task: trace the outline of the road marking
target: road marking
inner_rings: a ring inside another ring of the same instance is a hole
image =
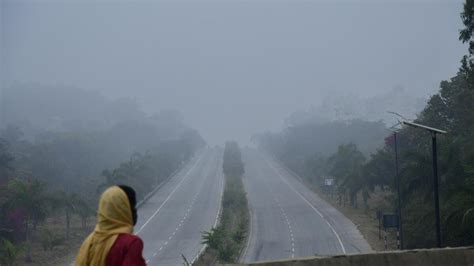
[[[193,209],[193,207],[195,203],[202,191],[203,190],[198,190],[197,192],[192,199],[191,203],[186,210],[186,211],[184,215],[180,221],[178,226],[177,227],[173,232],[171,236],[169,236],[168,240],[171,240],[176,234],[179,229],[183,224],[186,220],[188,216]],[[159,248],[158,252],[160,252],[168,243],[168,241],[167,241]],[[223,186],[221,186],[221,191],[220,195],[222,200],[223,190]],[[181,181],[180,183],[184,181],[187,177],[188,176],[185,176]],[[201,249],[197,256],[204,250],[202,249]],[[216,165],[216,169],[220,168]],[[220,207],[218,213],[219,216],[220,211]],[[185,182],[186,185],[189,182]],[[217,221],[218,216],[215,220]],[[189,174],[189,170],[188,173],[185,175]],[[193,260],[194,261],[197,257]],[[195,166],[196,165],[192,166],[195,167]],[[179,183],[178,186],[180,185]],[[216,221],[215,224],[217,223]],[[204,245],[203,248],[205,247]]]
[[[202,159],[204,157],[203,154],[201,156],[196,162],[188,171],[183,178],[168,196],[165,200],[156,210],[153,214],[141,227],[136,233],[137,234],[139,234],[144,228],[158,213],[161,209],[173,195],[178,188],[180,187],[184,180],[185,180],[188,178],[189,174]]]
[[[289,220],[287,215],[286,215],[285,211],[276,197],[274,196],[274,200],[279,206],[280,210],[284,217],[288,227],[289,231],[290,238],[290,242],[292,247],[291,252],[291,256],[293,259],[295,254],[294,243],[294,236],[293,236],[291,224]],[[269,189],[272,195],[276,195],[275,194],[274,192],[271,188]]]
[[[184,220],[185,220],[186,216],[185,217],[181,219],[179,224],[178,227],[176,227],[171,236],[169,236],[168,240],[171,240],[176,234],[179,229],[182,225]],[[163,244],[165,245],[160,246],[160,247],[157,252],[154,253],[153,256],[154,258],[157,254],[158,251],[159,253],[163,248],[163,247],[167,245],[168,243],[168,241],[167,241]],[[188,211],[193,208],[190,207],[187,212],[186,215],[187,215]],[[195,203],[193,203],[189,206],[191,206]],[[200,193],[199,191],[198,193]]]
[[[217,226],[221,212],[222,208],[222,200],[224,188],[224,179],[222,171],[219,168],[221,164],[222,166],[222,159],[221,159],[218,167],[217,168],[217,172],[216,176],[221,176],[220,180],[221,180],[220,185],[221,189],[220,196],[219,208],[217,213],[216,216],[213,227],[214,228]],[[194,264],[194,263],[204,251],[206,249],[207,245],[208,244],[204,244],[199,251],[192,260],[190,265]]]
[[[336,237],[339,243],[343,253],[346,254],[346,251],[341,239],[339,235],[334,228],[317,208],[315,207],[300,193],[290,184],[288,182],[270,162],[265,158],[264,159],[271,168],[275,171],[282,181],[288,185],[300,198],[304,201],[322,218],[326,221],[326,223],[332,231]]]

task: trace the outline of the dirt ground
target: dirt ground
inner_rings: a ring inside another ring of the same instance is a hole
[[[349,205],[339,205],[336,196],[332,197],[326,193],[324,193],[319,189],[316,186],[307,184],[318,195],[342,213],[355,224],[363,236],[367,241],[374,251],[385,251],[384,238],[385,233],[382,228],[379,238],[379,223],[376,214],[376,210],[389,210],[390,208],[387,198],[392,196],[390,193],[376,189],[367,202],[368,207],[364,205],[361,195],[358,198],[358,208],[354,208]],[[396,231],[392,230],[387,231],[387,238],[388,250],[396,250],[397,248]]]
[[[85,229],[81,229],[81,220],[77,217],[73,216],[71,220],[70,234],[70,238],[62,244],[55,247],[50,251],[45,251],[42,246],[39,240],[39,237],[41,230],[47,229],[51,231],[56,235],[61,236],[65,236],[66,229],[65,226],[65,217],[60,217],[50,218],[41,225],[37,226],[37,231],[33,237],[32,250],[32,262],[29,263],[25,262],[26,251],[22,251],[17,258],[17,265],[68,265],[72,263],[79,248],[85,238],[93,229],[94,219],[93,217],[89,218],[88,225]]]

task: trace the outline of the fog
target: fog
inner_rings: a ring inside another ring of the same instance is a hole
[[[320,103],[334,102],[346,107],[347,99],[357,98],[364,102],[390,95],[394,88],[403,88],[404,94],[425,100],[438,90],[441,79],[447,79],[458,71],[460,58],[467,50],[457,39],[461,23],[459,15],[463,3],[459,0],[439,1],[179,1],[125,1],[119,2],[99,1],[34,1],[2,0],[1,5],[1,69],[2,89],[23,82],[60,86],[70,86],[99,91],[108,98],[133,97],[149,114],[164,109],[180,110],[186,123],[198,130],[209,144],[219,144],[230,138],[247,144],[251,135],[268,129],[277,130],[284,125],[284,119],[294,111],[311,109],[320,112],[331,112],[330,107],[322,108]],[[397,111],[411,116],[417,110],[410,107]],[[380,114],[386,111],[383,105],[371,111]]]

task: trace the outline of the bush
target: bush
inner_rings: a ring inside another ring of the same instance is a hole
[[[13,243],[6,239],[2,239],[0,243],[0,265],[7,265],[5,266],[15,265],[15,262],[18,255],[23,249],[23,245],[19,245],[15,246]]]
[[[50,251],[54,249],[56,247],[61,245],[65,243],[65,238],[56,234],[55,234],[49,230],[45,229],[40,234],[40,242],[45,252],[46,251]]]

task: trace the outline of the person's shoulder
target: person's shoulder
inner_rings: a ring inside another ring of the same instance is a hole
[[[131,234],[120,234],[117,240],[123,243],[143,243],[142,239],[139,237],[135,235]]]

